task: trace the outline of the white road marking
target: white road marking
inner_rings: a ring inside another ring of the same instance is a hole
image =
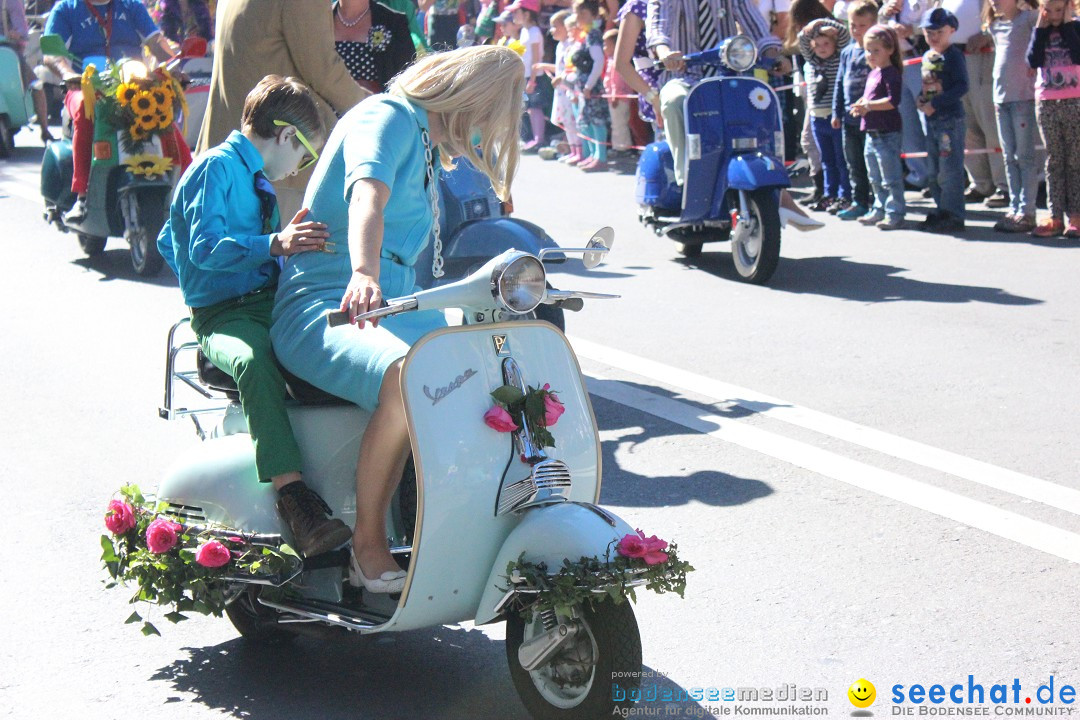
[[[581,356],[602,364],[707,396],[718,402],[732,403],[766,416],[925,467],[1069,512],[1080,515],[1080,491],[851,422],[828,414],[795,405],[780,399],[617,350],[580,338],[571,338],[572,345]]]
[[[791,464],[877,494],[967,525],[1072,562],[1080,563],[1080,535],[1023,516],[982,502],[791,439],[739,421],[708,414],[683,402],[658,395],[589,373],[588,388],[592,394],[645,412],[721,440],[742,446]]]

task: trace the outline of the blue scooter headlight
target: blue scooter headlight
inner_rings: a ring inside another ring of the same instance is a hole
[[[757,48],[754,42],[746,35],[737,35],[726,41],[721,52],[721,60],[728,68],[736,72],[744,72],[753,67],[757,59]]]

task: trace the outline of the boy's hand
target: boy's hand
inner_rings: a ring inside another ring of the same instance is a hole
[[[315,250],[322,250],[329,235],[324,223],[311,221],[302,223],[303,218],[308,214],[309,210],[305,208],[299,211],[284,229],[273,237],[270,252],[271,256],[289,256],[304,252]]]
[[[834,117],[831,120],[831,125],[833,129],[840,129],[841,127],[841,122],[838,118]]]
[[[849,110],[850,114],[855,117],[861,117],[868,112],[868,106],[865,98],[861,98],[854,103]]]
[[[1049,26],[1049,19],[1046,6],[1041,4],[1039,7],[1039,12],[1037,24],[1037,28],[1045,28]]]
[[[924,113],[928,117],[932,116],[936,111],[934,107],[931,102],[927,101],[919,101],[917,104],[918,110]]]

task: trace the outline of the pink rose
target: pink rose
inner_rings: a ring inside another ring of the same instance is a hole
[[[544,423],[547,428],[555,425],[561,415],[565,412],[565,408],[555,393],[546,392],[544,396],[545,421]],[[543,388],[545,391],[549,391],[550,385],[546,383]]]
[[[108,529],[115,535],[119,536],[124,534],[136,526],[136,523],[133,508],[125,502],[117,500],[112,500],[109,504],[105,519],[105,523]]]
[[[215,539],[205,543],[198,548],[195,559],[198,564],[206,567],[213,568],[220,567],[228,563],[231,559],[231,555],[228,549],[220,542]]]
[[[486,425],[499,432],[509,432],[519,429],[508,412],[498,405],[494,405],[484,414],[483,419]]]
[[[151,553],[160,554],[170,551],[177,543],[178,535],[183,526],[165,518],[156,518],[148,527],[146,533],[147,546]]]
[[[640,535],[630,534],[626,534],[620,541],[617,546],[617,552],[625,557],[636,558],[643,558],[648,550],[644,540]]]
[[[638,533],[642,540],[645,546],[645,551],[643,558],[648,565],[652,565],[667,562],[668,556],[664,551],[668,546],[667,541],[661,539],[654,535],[645,539],[644,533],[638,528]]]

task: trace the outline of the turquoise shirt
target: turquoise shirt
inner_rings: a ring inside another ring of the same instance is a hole
[[[239,132],[233,131],[225,142],[207,151],[185,172],[174,191],[169,216],[157,240],[158,249],[179,279],[185,302],[190,307],[199,308],[244,295],[273,283],[278,274],[278,265],[270,256],[270,234],[263,234],[262,208],[254,186],[254,174],[264,169],[262,156],[251,142]]]
[[[343,116],[334,127],[307,188],[303,206],[310,209],[310,219],[326,223],[334,253],[309,252],[291,256],[285,262],[277,292],[271,336],[278,359],[291,372],[326,391],[353,401],[369,410],[375,408],[385,369],[408,352],[410,345],[431,330],[446,325],[441,312],[411,312],[382,320],[377,328],[366,326],[362,331],[351,325],[328,328],[324,314],[338,309],[353,270],[348,247],[348,207],[356,181],[375,178],[391,190],[384,212],[379,282],[385,299],[408,295],[416,291],[415,261],[426,245],[434,223],[427,183],[427,165],[421,131],[428,129],[427,112],[399,97],[381,94],[366,99]],[[430,266],[419,270],[431,273]],[[432,163],[439,163],[436,152]]]

